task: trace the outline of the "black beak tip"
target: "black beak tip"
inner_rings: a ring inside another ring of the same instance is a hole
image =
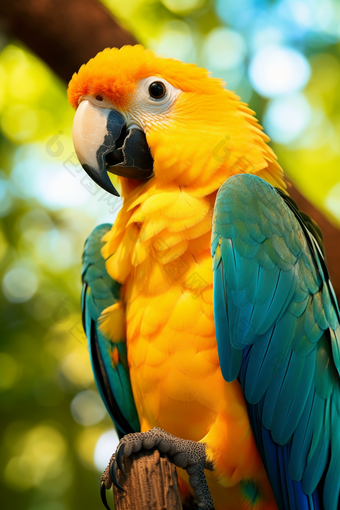
[[[120,197],[120,195],[114,186],[112,185],[111,191],[107,190],[107,191],[115,196]]]
[[[83,168],[85,171],[98,186],[102,188],[109,193],[115,196],[120,197],[119,193],[118,192],[111,182],[111,181],[107,174],[106,169],[104,171],[100,172],[96,170],[95,170],[90,166],[86,164],[82,164]]]

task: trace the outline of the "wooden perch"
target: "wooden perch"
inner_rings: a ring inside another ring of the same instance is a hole
[[[115,510],[182,510],[182,506],[176,470],[175,466],[170,462],[166,456],[161,456],[158,450],[143,450],[124,459],[124,465],[126,476],[118,469],[117,475],[118,483],[127,491],[124,492],[118,489],[113,485],[113,495],[115,506]]]

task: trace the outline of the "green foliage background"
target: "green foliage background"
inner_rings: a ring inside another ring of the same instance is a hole
[[[112,429],[110,420],[96,394],[85,340],[80,323],[80,273],[83,242],[97,223],[114,220],[119,204],[91,187],[80,170],[73,152],[71,136],[73,113],[66,99],[66,86],[48,68],[17,41],[6,41],[0,52],[0,277],[2,284],[0,295],[1,333],[0,358],[0,464],[1,500],[3,507],[24,510],[61,510],[101,508],[99,497],[99,466],[94,463],[95,446],[102,434]],[[287,173],[309,198],[336,223],[340,224],[340,106],[339,101],[340,67],[340,11],[336,1],[298,0],[301,30],[287,13],[292,7],[291,0],[271,1],[239,0],[238,19],[247,19],[247,10],[252,9],[253,18],[243,24],[220,14],[234,8],[229,0],[215,2],[208,0],[104,0],[106,4],[125,27],[131,31],[146,46],[168,56],[196,62],[212,70],[213,74],[221,77],[257,112],[260,122],[271,104],[269,100],[255,91],[248,72],[254,49],[253,25],[258,18],[257,37],[271,28],[282,32],[284,43],[298,49],[309,62],[311,73],[309,81],[301,92],[311,108],[311,121],[292,142],[273,145]],[[244,41],[244,55],[233,65],[216,64],[207,45],[207,41],[215,29],[227,29],[236,42]],[[309,15],[313,7],[317,17]]]

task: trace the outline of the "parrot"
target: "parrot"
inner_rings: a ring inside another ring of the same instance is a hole
[[[120,442],[102,476],[100,493],[107,509],[106,491],[114,484],[122,489],[116,474],[124,471],[124,459],[143,448],[159,450],[176,466],[183,503],[189,496],[200,510],[336,510],[340,508],[340,313],[326,263],[322,234],[317,224],[301,211],[289,195],[289,183],[254,112],[218,78],[194,64],[160,56],[140,45],[106,48],[81,67],[68,84],[68,100],[74,109],[73,142],[80,164],[91,179],[107,192],[122,199],[122,206],[113,224],[99,224],[85,242],[82,273],[82,315],[96,386],[118,432]]]

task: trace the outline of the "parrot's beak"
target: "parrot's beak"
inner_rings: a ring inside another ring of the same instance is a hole
[[[119,194],[112,184],[107,172],[125,177],[146,180],[153,176],[153,160],[143,131],[135,127],[127,129],[123,115],[112,109],[99,107],[84,99],[79,105],[76,112],[73,125],[73,140],[76,153],[82,166],[89,176],[101,187],[111,194],[119,196]]]

